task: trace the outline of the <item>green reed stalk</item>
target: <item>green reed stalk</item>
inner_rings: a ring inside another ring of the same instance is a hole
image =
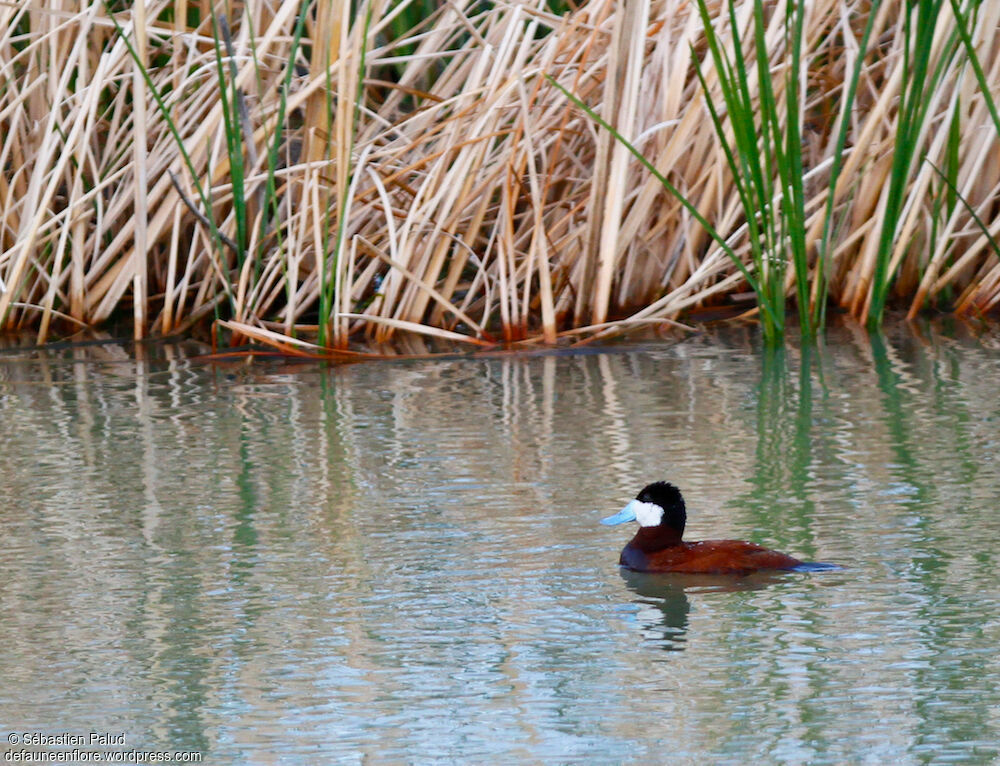
[[[958,0],[950,0],[952,10],[957,22],[956,26],[971,65],[980,88],[980,92],[984,99],[999,134],[1000,132],[1000,116],[995,101],[990,92],[985,73],[976,53],[971,37],[971,25],[969,17],[962,10]],[[969,0],[974,10],[978,10],[979,6],[978,0]]]
[[[778,166],[784,168],[781,177],[786,202],[784,206],[785,214],[782,219],[787,225],[796,279],[797,304],[802,335],[811,336],[818,330],[813,323],[809,305],[810,273],[806,239],[805,193],[803,179],[802,134],[803,106],[800,100],[802,47],[804,20],[804,1],[795,3],[794,17],[785,17],[785,38],[792,42],[791,63],[786,81],[786,101],[787,119],[783,159]],[[817,274],[823,270],[823,261],[818,259],[816,265]],[[757,64],[767,66],[766,55],[762,63],[759,52]],[[758,37],[758,49],[763,50],[763,40]]]
[[[704,229],[736,266],[756,294],[761,297],[762,305],[767,311],[772,311],[771,305],[766,304],[767,296],[762,293],[759,282],[743,263],[740,258],[722,236],[686,197],[680,190],[676,187],[629,141],[590,107],[546,73],[546,79],[595,122],[610,133],[614,139],[624,146],[657,180],[666,191],[673,196]]]
[[[698,8],[732,133],[731,138],[713,101],[701,62],[695,54],[696,70],[716,133],[722,145],[747,222],[751,255],[759,280],[758,296],[765,339],[777,343],[784,335],[785,278],[787,266],[786,251],[790,251],[795,280],[800,326],[803,336],[812,336],[817,328],[809,308],[810,274],[806,237],[805,194],[803,185],[801,69],[804,6],[801,1],[787,7],[784,21],[785,43],[790,59],[785,75],[783,109],[774,91],[762,0],[754,0],[753,12],[754,60],[758,91],[752,90],[750,73],[744,60],[734,0],[728,2],[728,18],[733,41],[732,61],[723,51],[723,41],[712,22],[706,0],[698,0]]]
[[[822,238],[818,246],[817,266],[814,276],[812,312],[812,324],[818,328],[825,328],[828,281],[832,258],[830,253],[836,189],[843,165],[844,152],[851,123],[851,115],[863,66],[875,20],[883,0],[872,0],[865,29],[861,40],[858,57],[853,70],[842,102],[836,143],[833,153],[824,217]]]
[[[957,202],[963,206],[987,240],[995,255],[1000,256],[1000,243],[994,238],[986,224],[957,188],[957,173],[959,165],[959,128],[960,110],[957,103],[951,124],[946,157],[946,164],[944,171],[928,161],[931,167],[948,189],[947,206],[949,213]],[[1000,117],[995,100],[991,94],[982,65],[977,56],[971,37],[971,19],[962,9],[958,0],[950,0],[951,7],[956,20],[957,29],[982,95],[992,118],[998,134],[1000,136]],[[974,0],[970,0],[973,12],[979,8],[979,4]]]
[[[1000,243],[994,237],[989,230],[989,228],[971,205],[959,191],[950,172],[943,171],[928,160],[926,160],[932,169],[947,187],[950,193],[950,197],[954,199],[964,207],[976,225],[986,238],[989,243],[991,248],[995,255],[1000,256]]]
[[[213,14],[212,19],[213,38],[220,98],[233,198],[233,210],[235,219],[238,249],[236,254],[238,267],[242,266],[249,244],[247,218],[247,204],[245,184],[243,129],[240,111],[240,103],[242,96],[237,85],[237,70],[232,51],[228,24],[224,16],[220,18]],[[226,56],[223,49],[224,44],[228,51],[231,93],[227,95],[227,87],[224,63]]]
[[[956,206],[958,194],[957,187],[960,164],[961,120],[961,97],[956,100],[949,128],[949,132],[945,155],[946,180],[949,186],[946,202],[946,213],[950,216]]]
[[[305,28],[306,13],[302,12],[298,15],[288,55],[288,59],[278,98],[278,107],[274,125],[274,132],[268,150],[266,162],[267,175],[264,190],[263,213],[260,217],[260,226],[258,240],[262,248],[266,246],[268,227],[273,225],[276,241],[276,249],[279,254],[284,250],[280,218],[276,179],[280,149],[284,138],[284,128],[292,77],[294,73],[295,63]],[[282,258],[281,263],[286,282],[286,293],[290,303],[295,287],[288,281],[287,260]],[[256,49],[251,36],[251,44],[254,51],[254,62],[259,84],[260,80]]]
[[[907,4],[904,25],[904,80],[897,119],[897,127],[884,216],[878,242],[867,317],[869,328],[880,326],[888,296],[895,274],[891,262],[911,175],[922,157],[919,151],[919,139],[933,100],[931,96],[943,77],[944,72],[957,50],[958,30],[954,32],[945,44],[944,53],[935,68],[931,69],[931,57],[936,25],[945,0],[916,0]]]
[[[412,0],[400,12],[395,12],[386,28],[386,35],[389,40],[396,41],[402,40],[441,8],[442,4],[439,0]],[[417,42],[408,42],[401,45],[395,45],[394,56],[409,57],[417,51]],[[397,80],[402,78],[406,71],[406,65],[401,62],[390,66]],[[394,11],[400,6],[399,0],[393,0],[391,6]]]
[[[326,346],[332,332],[337,310],[336,292],[337,276],[344,247],[348,225],[347,215],[349,204],[349,197],[355,170],[352,166],[349,170],[344,188],[337,190],[339,194],[337,227],[331,267],[328,273],[324,274],[322,268],[320,274],[320,317],[318,342],[320,346]],[[357,85],[353,97],[353,107],[346,154],[349,163],[354,149],[354,144],[363,101],[368,39],[373,13],[373,6],[368,2],[366,10],[358,61]],[[342,58],[347,55],[345,51],[340,51]],[[338,94],[338,98],[343,98],[345,94]],[[324,266],[327,259],[323,258]]]
[[[328,278],[326,274],[327,264],[332,262],[334,266],[332,282],[335,286],[337,267],[336,261],[339,250],[339,229],[333,253],[330,249],[329,237],[323,236],[321,245],[322,249],[318,263],[320,285],[324,286],[319,295],[319,313],[320,317],[318,339],[319,345],[326,345],[329,333],[331,308],[328,304],[326,287]],[[335,122],[335,107],[333,95],[335,91],[332,80],[331,69],[327,60],[325,71],[326,87],[324,97],[324,103],[326,111],[326,124],[331,127]],[[323,232],[329,232],[332,227],[331,221],[334,205],[330,204],[330,196],[329,186],[323,188]],[[327,130],[324,142],[324,157],[333,157],[333,130]],[[343,207],[339,207],[338,212],[342,219]],[[289,285],[289,291],[294,290],[294,285]],[[327,322],[321,319],[327,317]]]
[[[129,40],[124,30],[113,13],[108,0],[103,0],[106,13],[113,24],[119,37],[126,46],[133,61],[139,68],[140,72],[156,103],[157,107],[177,145],[203,207],[202,215],[208,225],[212,241],[215,246],[218,272],[223,289],[229,300],[231,308],[235,314],[235,299],[233,287],[229,280],[228,271],[225,267],[224,246],[224,238],[215,221],[210,189],[206,191],[199,180],[199,176],[178,129],[172,118],[163,97],[157,89],[147,69],[143,64],[135,48]],[[136,94],[137,99],[142,94]]]

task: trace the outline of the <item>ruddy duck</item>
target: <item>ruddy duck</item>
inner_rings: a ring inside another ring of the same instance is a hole
[[[835,565],[800,561],[793,557],[749,542],[733,540],[712,540],[697,542],[684,542],[682,537],[686,521],[685,503],[679,490],[667,481],[648,484],[619,513],[601,520],[602,525],[615,525],[635,520],[641,528],[622,551],[619,564],[631,570],[654,573],[663,572],[742,575],[765,570],[820,571],[840,568]]]

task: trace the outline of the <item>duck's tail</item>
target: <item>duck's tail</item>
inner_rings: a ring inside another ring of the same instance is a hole
[[[801,572],[816,572],[841,570],[845,567],[836,564],[820,562],[803,562],[798,565],[790,569],[790,571]]]

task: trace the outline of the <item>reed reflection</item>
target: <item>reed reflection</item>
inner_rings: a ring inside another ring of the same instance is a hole
[[[817,552],[812,531],[816,515],[815,483],[816,473],[814,466],[817,454],[832,453],[827,441],[834,436],[817,426],[824,421],[822,397],[818,413],[813,399],[814,374],[822,380],[822,357],[816,347],[804,342],[799,350],[797,375],[788,351],[783,347],[766,348],[762,351],[760,377],[756,399],[756,443],[754,467],[747,480],[753,487],[736,501],[737,505],[747,509],[755,527],[770,534],[780,550],[793,549],[801,556],[814,557]]]
[[[999,347],[921,344],[900,332],[885,339],[840,335],[819,347],[762,352],[751,336],[698,337],[672,348],[617,348],[610,353],[412,361],[317,368],[268,363],[210,364],[173,353],[138,364],[118,346],[83,347],[41,357],[17,349],[0,368],[0,411],[6,424],[0,502],[6,549],[0,560],[3,718],[58,721],[61,727],[119,727],[144,744],[204,750],[213,762],[261,761],[277,741],[302,763],[337,740],[333,758],[383,749],[380,760],[511,760],[657,761],[665,751],[706,759],[853,762],[858,752],[885,762],[925,757],[936,742],[995,742],[1000,671],[990,630],[997,603],[996,513]],[[643,484],[664,477],[690,488],[695,538],[745,538],[801,557],[843,563],[844,575],[761,574],[748,577],[613,573],[623,539],[593,525]],[[609,589],[628,615],[633,652],[621,653],[622,624],[607,608]],[[967,744],[954,759],[971,754],[996,761],[996,748]],[[852,750],[855,731],[870,737]]]

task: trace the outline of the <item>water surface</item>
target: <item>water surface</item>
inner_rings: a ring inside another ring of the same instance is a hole
[[[199,751],[207,763],[652,762],[695,763],[988,763],[1000,757],[1000,577],[998,573],[998,338],[928,330],[924,337],[902,327],[883,339],[842,328],[820,350],[765,353],[747,331],[706,334],[674,344],[627,345],[600,352],[343,365],[207,364],[166,348],[139,362],[115,345],[0,356],[2,554],[0,558],[0,732],[125,732],[130,749]],[[839,562],[845,571],[732,579],[626,575],[615,564],[630,531],[597,524],[655,478],[677,482],[689,502],[688,538],[747,538],[806,559]]]

